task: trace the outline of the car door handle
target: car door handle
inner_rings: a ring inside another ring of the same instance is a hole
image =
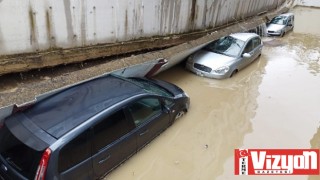
[[[111,156],[109,155],[99,161],[98,163],[101,164],[108,160]]]
[[[150,131],[148,130],[145,131],[139,134],[141,136],[142,136],[148,133]]]

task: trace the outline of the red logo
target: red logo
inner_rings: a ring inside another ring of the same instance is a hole
[[[235,149],[235,162],[235,175],[320,175],[319,162],[319,149]]]

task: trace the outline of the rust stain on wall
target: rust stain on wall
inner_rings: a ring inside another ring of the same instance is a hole
[[[3,32],[2,34],[1,26],[0,28],[0,52],[6,52],[6,47],[4,41]]]
[[[191,4],[190,19],[190,30],[194,30],[195,26],[196,14],[196,6],[197,0],[192,0]]]
[[[202,20],[202,26],[204,26],[205,28],[207,19],[208,5],[207,7],[208,3],[208,0],[205,0],[204,5],[204,7],[202,17],[203,17]]]
[[[96,20],[97,22],[96,11],[96,6],[93,6],[93,22],[94,26],[93,24],[94,28],[93,26],[94,30],[93,34],[94,36],[94,43],[96,44],[98,40],[97,39],[97,25]]]
[[[167,27],[167,17],[168,19],[167,12],[168,8],[169,4],[168,5],[168,0],[163,0],[161,1],[160,10],[160,15],[161,19],[160,20],[160,33],[161,35],[165,34]]]
[[[29,23],[30,29],[30,45],[32,45],[32,47],[36,50],[40,49],[39,48],[38,40],[38,36],[36,24],[36,13],[34,12],[33,11],[31,7],[29,9],[28,15],[29,13],[29,21],[30,25]]]
[[[175,1],[172,1],[168,2],[167,14],[166,15],[168,20],[167,24],[168,23],[167,27],[169,27],[166,29],[169,29],[165,32],[172,33],[172,29],[175,27],[172,27],[172,22],[174,17],[174,13],[173,15]]]
[[[241,17],[242,10],[241,12],[242,6],[242,2],[241,4],[239,0],[237,6],[237,8],[235,14],[236,17],[234,18],[239,17],[237,18]]]
[[[66,20],[67,33],[68,35],[67,34],[68,41],[71,43],[69,44],[73,44],[73,38],[74,32],[72,24],[71,6],[70,0],[65,0],[63,1],[64,5],[64,9]]]
[[[215,1],[211,2],[210,8],[210,12],[211,16],[209,17],[210,19],[209,26],[210,28],[214,27],[216,16],[216,12],[215,8],[217,7],[217,0],[213,0]]]
[[[180,16],[181,8],[182,8],[181,5],[181,0],[177,0],[178,1],[175,1],[174,16],[173,23],[173,27],[174,29],[178,29],[179,27]]]
[[[81,3],[81,45],[84,46],[86,45],[86,37],[87,39],[86,34],[87,20],[86,5],[86,0],[82,0]]]
[[[175,0],[177,1],[170,1],[169,8],[169,13],[168,11],[169,17],[169,22],[168,27],[169,25],[168,31],[169,33],[173,33],[177,31],[178,29],[179,21],[180,17],[181,1],[179,0]]]
[[[72,6],[72,11],[71,16],[72,16],[71,20],[73,21],[71,21],[73,29],[72,34],[73,32],[72,37],[72,44],[73,46],[77,46],[78,36],[79,36],[75,30],[76,27],[75,26],[76,16],[77,18],[76,11],[76,7],[74,6]]]
[[[128,11],[126,8],[125,15],[125,22],[124,26],[125,30],[124,28],[125,32],[125,37],[127,40],[128,34],[128,27],[129,29],[128,24]]]
[[[220,24],[220,11],[222,7],[222,1],[217,1],[215,12],[216,12],[214,26],[213,27],[219,26]]]
[[[179,27],[180,16],[181,10],[181,0],[172,1],[168,0],[162,0],[160,6],[156,8],[159,13],[158,15],[160,18],[159,17],[160,25],[160,29],[159,27],[160,34],[170,34],[175,33],[178,31]],[[188,26],[186,30],[190,29],[189,28]]]
[[[46,11],[46,21],[47,35],[50,48],[50,49],[55,48],[56,48],[56,41],[53,29],[52,12],[51,14],[52,7],[49,7],[49,10]]]

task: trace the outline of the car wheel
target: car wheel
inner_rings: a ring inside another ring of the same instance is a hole
[[[186,111],[181,110],[183,111],[178,112],[175,117],[175,121],[176,120],[184,116],[185,112]]]
[[[235,70],[231,73],[230,78],[234,76],[238,71],[239,70]]]
[[[282,32],[280,36],[283,37],[284,37],[285,33],[286,32]]]

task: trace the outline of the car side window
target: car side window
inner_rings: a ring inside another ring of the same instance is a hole
[[[160,115],[162,110],[161,107],[160,101],[156,98],[144,98],[134,103],[128,107],[129,111],[131,114],[133,119],[136,126],[138,126],[142,124],[148,120],[152,117],[157,116],[155,115]]]
[[[164,99],[164,102],[165,106],[170,107],[171,107],[175,104],[174,103],[172,100]]]
[[[253,49],[253,40],[250,40],[247,44],[245,48],[243,53],[250,53]]]
[[[134,128],[133,124],[131,125],[128,120],[127,120],[123,111],[124,110],[120,110],[115,113],[107,117],[99,123],[94,126],[93,129],[94,133],[93,140],[93,147],[94,153],[98,152],[98,151],[107,146],[127,133]]]
[[[292,17],[289,17],[289,19],[287,25],[290,26],[292,25]]]
[[[261,39],[257,37],[258,38],[254,38],[253,40],[253,44],[254,48],[259,47],[257,46],[261,45]]]
[[[88,130],[78,136],[63,147],[60,151],[58,161],[58,169],[59,173],[63,172],[74,166],[87,159],[91,156],[91,146],[90,142],[88,138],[89,134]]]

